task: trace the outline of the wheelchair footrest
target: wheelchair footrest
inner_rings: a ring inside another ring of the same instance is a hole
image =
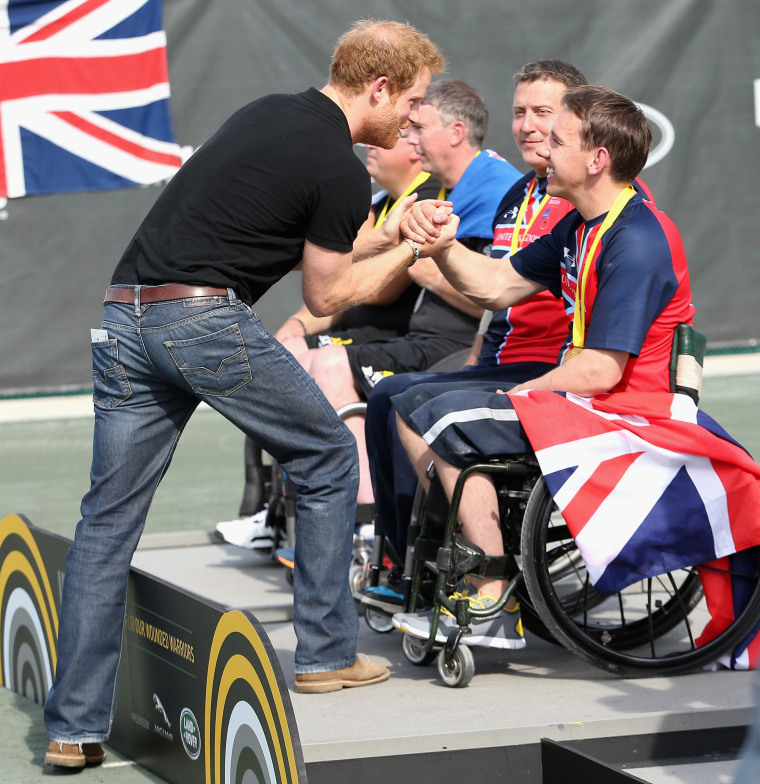
[[[498,556],[489,556],[479,547],[465,538],[457,535],[454,540],[452,549],[439,548],[436,558],[436,564],[439,570],[447,570],[447,585],[454,586],[465,574],[485,578],[508,579],[508,570],[509,560],[506,555]]]

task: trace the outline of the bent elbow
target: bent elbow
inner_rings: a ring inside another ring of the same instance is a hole
[[[341,308],[339,303],[332,299],[322,296],[304,297],[304,302],[312,315],[319,318],[332,316],[346,308]]]

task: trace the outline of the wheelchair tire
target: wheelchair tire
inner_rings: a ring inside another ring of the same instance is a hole
[[[366,624],[375,632],[381,634],[386,634],[393,631],[394,627],[390,617],[386,614],[380,611],[370,607],[366,607],[364,611],[364,616]]]
[[[710,642],[698,647],[694,641],[709,618],[697,569],[692,567],[641,581],[612,596],[604,596],[593,589],[574,542],[542,478],[537,482],[526,508],[521,535],[522,568],[529,596],[544,625],[566,648],[594,666],[620,676],[631,677],[673,675],[693,671],[712,664],[743,640],[760,619],[760,549],[755,552],[754,584],[746,606],[730,626]]]
[[[432,663],[436,658],[437,654],[437,650],[429,651],[426,650],[426,641],[417,638],[405,633],[402,636],[402,651],[406,659],[415,666],[426,666]]]
[[[474,676],[475,672],[475,665],[473,653],[467,646],[458,645],[448,658],[444,647],[437,656],[437,668],[440,676],[445,685],[454,688],[460,688],[468,685]]]

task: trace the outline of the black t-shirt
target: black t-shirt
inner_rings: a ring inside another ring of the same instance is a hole
[[[367,217],[371,199],[370,175],[353,150],[348,123],[337,105],[313,87],[302,94],[271,94],[240,109],[187,161],[167,185],[131,241],[114,272],[112,284],[135,284],[190,283],[234,288],[243,301],[251,305],[301,260],[305,238],[322,248],[350,253],[359,228]]]

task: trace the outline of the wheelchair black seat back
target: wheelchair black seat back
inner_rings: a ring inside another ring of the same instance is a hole
[[[470,617],[482,617],[482,611],[467,611],[465,600],[448,598],[453,583],[461,576],[461,558],[473,558],[466,564],[470,574],[500,574],[510,579],[509,588],[492,610],[497,613],[513,594],[520,601],[523,625],[528,632],[561,645],[593,665],[618,675],[631,677],[680,674],[709,666],[725,657],[754,630],[760,619],[760,554],[756,548],[726,560],[726,566],[693,566],[641,581],[609,597],[594,589],[582,558],[531,454],[471,465],[460,474],[448,511],[441,514],[438,492],[429,492],[436,509],[426,509],[425,493],[418,492],[405,563],[405,609],[414,613],[426,599],[433,610],[433,627],[427,642],[404,634],[402,648],[407,659],[418,666],[437,660],[439,673],[447,686],[465,686],[475,674],[472,648],[460,644],[453,633],[443,648],[435,642],[438,615],[444,607],[465,627]],[[490,474],[496,486],[506,555],[498,564],[465,545],[463,556],[457,543],[458,509],[465,480],[475,471]],[[699,639],[710,618],[704,597],[700,570],[724,568],[747,598],[734,619],[711,639]],[[690,395],[698,403],[706,342],[704,336],[689,325],[680,325],[675,334],[671,362],[671,390]],[[425,591],[431,573],[435,574],[434,589]]]

